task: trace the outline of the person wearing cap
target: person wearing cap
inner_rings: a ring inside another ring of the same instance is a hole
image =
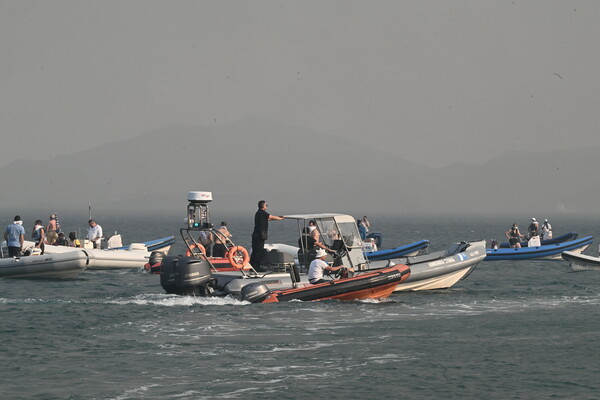
[[[268,237],[268,221],[273,220],[283,220],[285,216],[277,216],[269,214],[266,210],[268,206],[265,200],[260,200],[258,203],[258,210],[255,215],[255,223],[252,235],[252,253],[249,261],[253,268],[258,271],[262,271],[261,266],[261,262],[264,251],[264,244]]]
[[[517,223],[514,223],[510,229],[506,232],[505,231],[505,236],[508,238],[509,242],[511,248],[521,248],[520,239],[526,237],[520,233]]]
[[[549,223],[547,219],[545,219],[540,230],[541,232],[541,239],[544,240],[552,239],[552,227],[550,223]]]
[[[309,268],[308,277],[309,283],[314,284],[318,284],[328,282],[327,280],[323,279],[325,272],[329,273],[338,271],[339,270],[345,268],[343,265],[336,266],[334,267],[329,265],[325,260],[327,253],[324,249],[317,249],[316,253],[316,257],[310,264]],[[351,272],[354,272],[353,268],[348,270]]]
[[[537,236],[539,233],[539,224],[536,219],[535,217],[531,218],[531,222],[528,228],[528,238],[532,238],[533,236]]]
[[[4,238],[7,243],[9,257],[19,257],[21,254],[23,246],[25,234],[25,230],[22,225],[22,221],[20,216],[16,215],[14,218],[13,223],[8,225],[6,229],[4,234]]]

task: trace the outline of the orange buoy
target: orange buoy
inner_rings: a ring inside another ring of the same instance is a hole
[[[244,247],[240,246],[234,246],[228,250],[227,255],[228,260],[231,265],[236,268],[241,269],[249,262],[250,258],[248,251]]]
[[[206,255],[206,251],[203,245],[201,244],[193,244],[189,245],[187,252],[186,250],[186,255],[187,257],[191,257],[192,255],[192,249],[197,248],[198,248],[203,255]]]

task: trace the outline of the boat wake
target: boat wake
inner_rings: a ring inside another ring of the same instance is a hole
[[[232,297],[206,297],[180,296],[164,294],[141,294],[131,298],[109,299],[105,301],[106,304],[129,305],[140,305],[144,306],[148,305],[168,307],[193,306],[199,305],[206,306],[242,306],[251,304],[250,302],[237,300]]]

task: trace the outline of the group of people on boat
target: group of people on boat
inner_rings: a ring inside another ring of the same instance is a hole
[[[324,282],[323,275],[337,272],[341,270],[354,271],[351,269],[346,269],[342,264],[340,257],[334,257],[333,261],[331,265],[325,260],[329,254],[335,255],[339,249],[334,248],[337,241],[333,240],[334,245],[330,246],[326,245],[321,239],[321,234],[315,221],[311,220],[306,228],[304,228],[301,236],[298,241],[299,247],[307,250],[313,256],[309,266],[308,276],[310,284],[316,284]],[[252,235],[252,251],[250,259],[250,263],[255,270],[262,271],[261,261],[264,253],[264,246],[265,242],[268,238],[268,222],[273,220],[277,221],[285,219],[284,215],[278,216],[266,212],[268,205],[265,200],[258,201],[258,209],[255,215],[255,220],[254,229]],[[361,222],[361,226],[367,230],[370,225],[366,215]],[[331,239],[335,239],[335,232],[328,234]]]
[[[206,256],[220,258],[225,257],[227,251],[226,242],[234,236],[229,232],[226,221],[222,221],[219,228],[216,230],[221,234],[216,234],[208,230],[201,230],[198,239],[200,244],[204,247]]]
[[[20,214],[15,216],[12,223],[7,226],[4,233],[4,239],[7,243],[8,253],[8,257],[17,257],[34,253],[44,254],[46,244],[47,245],[66,246],[78,248],[83,247],[75,231],[70,232],[67,237],[62,230],[58,218],[58,213],[51,213],[48,223],[44,225],[41,219],[35,220],[31,235],[34,242],[34,248],[24,252],[25,230]],[[86,238],[93,244],[94,248],[101,248],[101,243],[103,239],[102,227],[95,220],[91,219],[88,221],[89,229]]]
[[[539,236],[541,240],[550,239],[552,238],[552,226],[546,218],[540,228],[539,223],[535,217],[532,217],[530,223],[528,227],[528,235],[523,235],[520,231],[517,223],[513,223],[512,227],[507,231],[506,230],[505,235],[509,241],[510,248],[521,248],[521,240],[529,240],[535,236]]]
[[[308,251],[309,257],[306,261],[309,265],[309,281],[316,284],[322,282],[324,274],[329,274],[344,270],[353,273],[352,269],[345,268],[340,255],[344,247],[339,233],[333,227],[323,233],[328,237],[326,242],[322,240],[322,235],[315,220],[310,220],[308,224],[303,230],[297,246]],[[279,221],[286,218],[282,215],[274,215],[267,212],[268,205],[265,200],[259,200],[258,209],[254,216],[254,227],[251,237],[252,249],[249,263],[253,269],[259,272],[267,272],[263,269],[262,261],[265,251],[264,247],[268,236],[269,221]],[[208,228],[201,229],[198,238],[198,242],[201,246],[204,254],[209,257],[218,258],[226,258],[232,235],[228,228],[226,221],[222,221],[218,229]],[[357,221],[362,239],[366,238],[370,225],[369,219],[365,216]],[[333,260],[325,261],[329,255]]]

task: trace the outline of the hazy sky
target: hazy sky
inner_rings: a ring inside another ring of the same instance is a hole
[[[484,162],[511,149],[550,151],[565,147],[600,146],[598,103],[600,95],[600,1],[398,1],[54,1],[0,0],[0,166],[18,158],[46,158],[149,132],[170,124],[214,125],[236,121],[247,116],[260,117],[362,141],[411,160],[435,166],[463,160]]]

